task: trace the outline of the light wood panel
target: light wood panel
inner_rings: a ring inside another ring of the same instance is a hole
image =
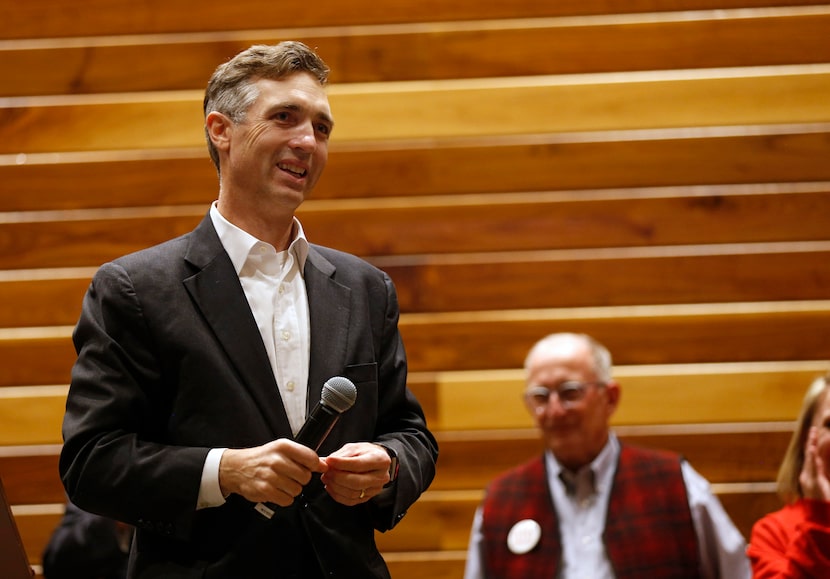
[[[36,386],[34,387],[5,387],[0,389],[0,445],[62,444],[61,429],[68,386]]]
[[[672,364],[644,365],[617,365],[613,374],[622,387],[622,400],[614,418],[614,425],[681,424],[697,424],[716,422],[789,421],[797,416],[804,391],[813,380],[830,370],[830,361],[821,358],[811,361]],[[430,425],[440,431],[465,431],[531,428],[533,423],[523,403],[524,375],[521,369],[459,371],[413,374],[409,384],[419,397],[431,401],[426,406]]]
[[[615,376],[622,386],[623,400],[613,419],[614,426],[666,424],[683,425],[713,423],[789,421],[797,416],[804,390],[812,380],[830,370],[830,361],[787,362],[621,366],[616,369]],[[479,430],[489,432],[499,429],[529,429],[534,425],[522,402],[524,385],[521,369],[413,374],[410,386],[423,403],[430,426],[438,432]],[[60,385],[50,386],[35,385],[0,388],[0,445],[61,444],[60,432],[67,386]]]
[[[694,304],[514,310],[401,315],[401,330],[408,354],[410,370],[414,372],[511,368],[520,366],[529,347],[541,336],[554,331],[574,331],[588,333],[606,344],[621,364],[641,364],[802,360],[824,359],[830,349],[830,301],[816,301],[713,304]],[[54,328],[0,329],[0,363],[8,369],[0,377],[0,385],[66,384],[76,356],[70,338],[72,326],[59,326]]]
[[[793,427],[793,421],[754,423],[667,424],[635,426],[615,425],[615,431],[624,441],[646,447],[667,449],[680,453],[710,482],[762,482],[774,480]],[[434,490],[480,489],[501,472],[542,452],[543,445],[536,429],[509,429],[453,431],[435,430],[441,454],[436,477],[430,488]],[[14,504],[62,503],[66,497],[58,475],[59,443],[42,445],[35,444],[0,446],[0,473],[10,501]]]
[[[466,549],[474,512],[483,495],[482,491],[428,491],[412,507],[403,521],[392,531],[377,535],[378,546],[385,556],[389,553],[401,553],[390,557],[392,561],[415,561],[426,558],[416,555],[408,557],[403,553],[428,551],[441,552],[462,551]],[[728,513],[743,534],[748,537],[752,523],[764,514],[780,507],[780,502],[768,485],[749,486],[743,485],[728,486],[723,484],[718,495]],[[55,504],[36,507],[15,507],[14,513],[30,562],[34,564],[40,564],[42,550],[61,516],[63,504]],[[431,568],[444,558],[440,556],[428,557],[424,567],[415,567],[419,572]],[[458,555],[445,557],[450,561],[458,562]],[[412,577],[424,577],[413,573]]]
[[[330,87],[329,98],[337,125],[332,138],[343,142],[367,140],[468,137],[546,132],[593,131],[729,125],[830,122],[830,63],[741,69],[705,69],[693,71],[636,72],[389,83],[356,83]],[[33,153],[111,149],[196,147],[203,143],[202,91],[172,91],[155,93],[9,99],[0,112],[0,154]]]

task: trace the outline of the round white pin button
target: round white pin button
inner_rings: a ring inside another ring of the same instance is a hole
[[[525,519],[518,522],[510,529],[507,539],[507,544],[510,551],[515,554],[524,554],[532,550],[538,543],[541,537],[541,527],[536,521],[529,519]]]

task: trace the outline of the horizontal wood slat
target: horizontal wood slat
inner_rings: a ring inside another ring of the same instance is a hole
[[[11,505],[54,503],[61,504],[67,499],[59,476],[58,461],[61,445],[60,443],[40,445],[28,443],[24,445],[12,446],[3,443],[0,447],[0,475],[9,501]],[[3,426],[2,431],[8,430]]]
[[[679,306],[558,309],[447,314],[409,314],[402,317],[402,330],[410,356],[411,371],[488,369],[520,366],[527,349],[540,336],[553,331],[582,331],[595,335],[615,351],[620,364],[822,359],[827,354],[829,309],[824,301],[791,303]],[[0,359],[8,367],[1,380],[3,385],[67,383],[75,354],[70,341],[71,326],[52,329],[37,328],[22,334],[14,330],[0,330]],[[495,334],[501,337],[495,344],[492,338]],[[30,368],[38,369],[35,376]]]
[[[405,552],[384,552],[383,555],[392,576],[396,579],[423,579],[427,577],[431,579],[457,579],[463,576],[466,559],[466,551],[459,550],[455,551],[442,550],[441,551]]]
[[[623,441],[648,448],[660,448],[680,453],[705,477],[712,483],[731,482],[764,482],[774,480],[780,463],[791,435],[792,423],[779,423],[721,424],[635,427],[616,426],[615,430]],[[539,435],[534,429],[513,430],[438,432],[441,465],[430,488],[434,490],[456,490],[484,488],[497,474],[540,454],[544,447]]]
[[[206,7],[191,0],[167,0],[161,9],[155,0],[89,0],[82,5],[69,7],[63,0],[41,0],[35,5],[25,2],[9,4],[0,25],[0,38],[36,38],[241,30],[284,27],[286,23],[285,14],[273,9],[273,4],[267,0],[243,0]],[[335,26],[487,19],[500,19],[597,14],[604,14],[775,6],[822,5],[821,0],[678,0],[668,4],[659,0],[630,0],[624,3],[605,0],[561,0],[557,2],[542,0],[517,0],[503,3],[461,2],[389,0],[384,4],[385,10],[377,10],[377,4],[367,0],[352,0],[345,11],[341,0],[321,0],[310,10],[295,11],[290,20],[291,27]]]
[[[721,302],[813,300],[830,299],[830,272],[826,266],[830,258],[830,242],[689,246],[497,253],[486,255],[453,255],[376,261],[395,281],[402,313],[473,311],[492,309],[545,308]],[[0,273],[0,327],[44,326],[49,324],[74,325],[94,268],[28,270]],[[76,246],[73,256],[103,262],[119,255],[114,241],[112,247],[99,238]],[[74,258],[64,257],[64,263],[72,263]],[[556,291],[550,291],[551,283],[556,285]]]
[[[394,531],[378,535],[378,545],[391,562],[421,559],[423,567],[431,568],[443,560],[454,561],[456,565],[460,563],[458,558],[466,547],[473,513],[481,497],[481,491],[429,491],[412,508],[409,514]],[[723,484],[718,495],[725,508],[743,534],[748,537],[753,522],[764,514],[779,507],[780,502],[768,485],[761,485],[755,490],[749,485],[736,485],[734,490]],[[25,508],[18,507],[13,510],[31,564],[40,564],[43,549],[60,518],[62,503]],[[406,557],[405,552],[429,549],[447,553],[442,557],[437,553],[430,557]],[[459,551],[454,555],[449,554],[453,550]],[[410,575],[415,578],[424,575]]]
[[[407,347],[410,370],[415,371],[466,370],[520,367],[529,348],[540,336],[557,331],[583,332],[595,337],[613,351],[619,364],[648,364],[823,359],[830,350],[830,308],[827,301],[782,303],[705,304],[682,306],[630,306],[599,308],[554,309],[426,314],[409,314],[402,318],[401,331]]]
[[[388,83],[361,83],[333,86],[329,90],[331,105],[337,125],[332,138],[340,142],[369,140],[468,137],[546,132],[597,131],[759,124],[830,122],[830,63],[741,69],[704,69],[692,71],[644,72]],[[204,143],[201,91],[173,91],[161,93],[132,93],[128,95],[7,99],[5,108],[0,108],[0,154],[34,153],[112,149],[197,147]]]
[[[528,348],[541,336],[554,331],[576,331],[591,334],[608,346],[620,364],[640,364],[801,360],[824,359],[830,349],[830,302],[820,300],[813,302],[788,302],[575,308],[429,314],[403,314],[400,328],[407,347],[410,371],[470,370],[520,367]],[[66,384],[76,355],[70,339],[71,325],[52,328],[36,328],[23,332],[13,329],[0,329],[0,362],[8,369],[0,377],[0,385]]]
[[[666,449],[681,453],[704,476],[712,483],[733,482],[761,482],[774,480],[779,466],[779,457],[783,455],[791,435],[792,422],[780,423],[758,423],[627,427],[623,425],[614,427],[622,440],[645,447]],[[482,489],[499,473],[542,452],[543,445],[536,431],[531,429],[464,431],[448,432],[437,430],[441,462],[431,489],[436,490]],[[59,443],[41,446],[0,446],[0,473],[11,504],[62,503],[66,497],[58,475]]]
[[[566,192],[394,199],[367,201],[310,201],[299,213],[309,240],[366,257],[391,273],[398,272],[401,280],[417,282],[417,277],[408,280],[406,271],[456,269],[461,277],[465,276],[464,266],[512,261],[521,269],[523,261],[560,261],[601,259],[605,251],[608,260],[638,256],[636,247],[822,240],[827,236],[824,217],[830,210],[830,182],[769,186],[725,186],[719,187]],[[205,217],[209,204],[189,206],[16,213],[0,214],[0,235],[8,240],[8,252],[0,257],[0,268],[15,269],[90,267],[189,232]],[[655,248],[652,257],[679,257],[734,252],[714,245],[675,250]],[[597,251],[578,253],[507,253],[596,247]],[[822,251],[824,241],[792,247],[791,251]],[[789,251],[784,247],[737,248],[751,253]],[[629,247],[634,254],[619,253],[614,248]]]
[[[43,551],[53,531],[60,521],[63,511],[63,502],[58,504],[38,505],[31,507],[13,507],[12,510],[30,565],[40,565]]]
[[[814,379],[830,370],[830,362],[820,358],[815,361],[755,362],[709,364],[705,363],[642,365],[617,365],[613,374],[623,387],[622,401],[614,419],[615,425],[682,424],[745,421],[791,421],[797,416],[804,390]],[[523,370],[481,370],[428,373],[413,373],[408,383],[424,405],[430,425],[440,431],[466,431],[529,428],[532,422],[521,400],[524,383]]]
[[[378,545],[382,552],[432,551],[460,551],[466,548],[474,512],[482,496],[482,491],[427,491],[412,507],[405,518],[393,531],[377,535]],[[734,489],[724,486],[718,494],[727,512],[744,535],[748,536],[754,521],[764,514],[779,507],[780,501],[768,484],[754,488],[750,485],[735,485]],[[40,563],[42,550],[61,516],[62,504],[33,507],[14,508],[15,519],[31,563]]]
[[[71,339],[72,326],[61,326],[53,328],[0,328],[0,363],[6,368],[0,376],[0,386],[36,385],[51,384],[68,384],[71,376],[71,368],[74,363],[76,355]]]
[[[519,19],[494,25],[490,20],[442,24],[434,22],[350,28],[254,30],[231,35],[225,32],[170,36],[138,36],[116,42],[91,38],[68,42],[59,39],[0,44],[0,57],[6,63],[0,96],[107,93],[164,90],[203,89],[217,64],[255,43],[271,44],[289,38],[307,43],[332,65],[331,84],[341,83],[516,76],[830,62],[830,12],[827,7],[718,10],[679,15],[675,13],[572,19]],[[62,63],[59,69],[51,68],[54,62]]]
[[[735,246],[622,249],[618,251],[524,252],[466,256],[427,257],[420,262],[397,265],[379,264],[400,288],[399,299],[403,312],[442,312],[534,308],[643,305],[652,304],[829,299],[830,295],[830,272],[827,267],[830,249],[819,251],[807,249],[803,252],[791,246],[741,244]]]
[[[763,422],[792,420],[798,413],[803,390],[816,377],[826,372],[830,363],[813,361],[795,362],[620,366],[615,373],[623,388],[623,402],[613,418],[616,426],[663,424],[690,425],[717,422]],[[492,370],[484,371],[413,374],[409,385],[421,401],[431,427],[440,432],[479,430],[489,434],[501,429],[511,430],[531,428],[532,422],[522,403],[523,380],[521,370]],[[61,442],[60,431],[67,389],[65,385],[45,386],[36,385],[27,387],[0,387],[0,445],[57,444]]]
[[[334,199],[391,197],[643,187],[830,181],[830,124],[678,129],[492,137],[488,138],[346,144],[332,143],[329,164],[310,201]],[[29,155],[0,155],[0,182],[9,195],[0,196],[0,208],[4,211],[52,210],[106,207],[206,204],[215,199],[219,183],[204,146],[181,150],[145,150]]]
[[[452,439],[459,437],[466,440],[479,430],[485,437],[496,429],[526,428],[530,423],[521,404],[516,404],[524,383],[523,369],[508,369],[430,372],[409,372],[408,384],[421,402],[429,424]],[[615,365],[614,376],[627,388],[631,383],[640,384],[639,390],[647,393],[646,387],[654,387],[657,396],[665,396],[665,388],[711,388],[711,384],[723,384],[726,389],[738,393],[753,384],[761,391],[774,393],[775,400],[783,400],[784,407],[777,409],[777,420],[793,420],[797,413],[796,405],[799,395],[814,379],[830,370],[830,363],[823,357],[819,360],[722,363],[665,364],[651,365]],[[761,414],[750,415],[758,408],[753,403],[742,419],[756,420]],[[512,440],[515,436],[503,430],[495,430]],[[651,419],[654,424],[664,422],[659,416]],[[627,407],[630,396],[626,394],[622,405]],[[770,420],[771,414],[766,414],[765,420]],[[674,410],[671,415],[676,416],[678,411]]]
[[[378,535],[378,545],[382,551],[427,550],[461,550],[466,548],[474,513],[483,493],[478,491],[428,491],[412,507],[407,515],[393,532]],[[726,487],[718,495],[725,509],[744,536],[748,537],[753,523],[764,514],[780,507],[781,503],[770,485],[746,486],[741,485],[734,489]]]
[[[330,99],[337,122],[325,176],[299,214],[310,240],[363,256],[389,273],[398,289],[412,387],[441,446],[437,477],[398,528],[377,538],[395,579],[457,579],[462,576],[472,516],[486,486],[499,473],[539,453],[543,446],[522,402],[524,355],[537,338],[554,331],[589,332],[612,350],[623,397],[611,424],[624,442],[679,452],[708,480],[745,537],[760,516],[781,506],[773,483],[807,384],[830,365],[830,243],[826,225],[830,204],[830,4],[806,0],[630,0],[520,0],[499,3],[390,0],[380,9],[362,1],[323,0],[287,19],[270,1],[248,0],[204,6],[189,0],[91,0],[71,7],[63,0],[9,4],[0,25],[0,215],[0,354],[0,471],[30,558],[39,573],[40,554],[63,509],[65,495],[58,473],[62,420],[75,351],[70,338],[89,281],[100,263],[187,232],[203,218],[219,187],[204,144],[202,90],[215,65],[252,43],[295,38],[314,46],[332,67]]]

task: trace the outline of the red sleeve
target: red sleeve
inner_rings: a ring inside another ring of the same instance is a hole
[[[753,568],[753,579],[808,579],[814,577],[830,577],[830,503],[822,501],[801,500],[761,519],[753,528],[748,553]]]

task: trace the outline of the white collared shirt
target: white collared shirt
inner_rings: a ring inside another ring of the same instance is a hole
[[[220,214],[215,201],[210,208],[210,216],[222,244],[231,259],[256,322],[293,432],[295,436],[306,419],[307,389],[310,352],[310,327],[308,301],[303,273],[309,246],[299,220],[294,218],[295,236],[286,251],[277,251],[271,244],[261,241],[228,221]],[[204,467],[198,503],[199,508],[221,505],[224,501],[219,489],[218,474],[219,460],[224,449],[211,449]]]

